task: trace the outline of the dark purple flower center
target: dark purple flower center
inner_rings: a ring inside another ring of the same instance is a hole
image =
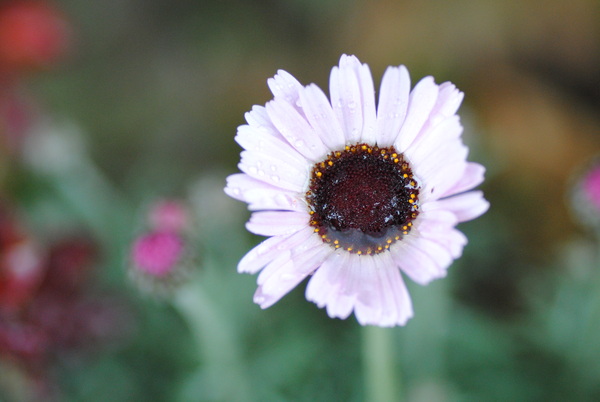
[[[418,213],[418,200],[419,188],[408,163],[393,147],[380,148],[362,144],[348,146],[342,151],[333,152],[323,161],[316,164],[313,168],[310,185],[306,197],[310,208],[311,224],[322,238],[326,242],[337,248],[342,248],[355,254],[371,254],[381,252],[389,248],[391,244],[409,232]]]

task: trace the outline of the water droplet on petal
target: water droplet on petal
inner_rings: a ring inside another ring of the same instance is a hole
[[[258,170],[258,175],[260,176],[264,176],[265,174],[266,173],[262,170]]]
[[[301,148],[305,146],[304,141],[300,140],[296,140],[294,143],[294,146],[297,148]]]
[[[274,181],[272,182],[278,183],[280,181],[280,177],[276,175],[272,175],[271,178]]]

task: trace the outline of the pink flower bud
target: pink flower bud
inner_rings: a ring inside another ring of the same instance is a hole
[[[185,229],[189,221],[189,215],[187,209],[181,202],[174,200],[163,200],[165,201],[160,201],[153,205],[149,213],[149,218],[150,224],[155,230],[179,232]]]
[[[131,252],[131,257],[134,268],[148,275],[156,277],[162,277],[168,275],[176,269],[183,255],[184,249],[184,243],[180,236],[175,233],[167,231],[155,231],[143,235],[137,238],[133,245]]]

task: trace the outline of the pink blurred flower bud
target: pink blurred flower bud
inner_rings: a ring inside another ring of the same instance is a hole
[[[151,208],[149,214],[149,222],[152,228],[159,231],[167,231],[180,232],[187,228],[190,217],[186,206],[177,200],[164,200],[155,203]]]
[[[137,238],[133,245],[131,252],[131,257],[134,268],[148,275],[156,277],[162,277],[167,275],[176,269],[183,255],[184,249],[184,244],[182,238],[174,232],[162,231],[157,231],[145,234]]]
[[[571,203],[571,208],[575,216],[583,225],[594,228],[600,231],[600,157],[593,160],[582,173],[577,177]]]

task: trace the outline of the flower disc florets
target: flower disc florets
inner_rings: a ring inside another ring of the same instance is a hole
[[[418,201],[419,187],[407,161],[393,146],[382,148],[362,143],[351,146],[346,146],[344,150],[330,153],[325,160],[314,165],[306,198],[309,206],[309,212],[312,218],[310,224],[326,243],[358,255],[378,253],[389,249],[390,245],[411,231],[412,222],[418,215]]]

